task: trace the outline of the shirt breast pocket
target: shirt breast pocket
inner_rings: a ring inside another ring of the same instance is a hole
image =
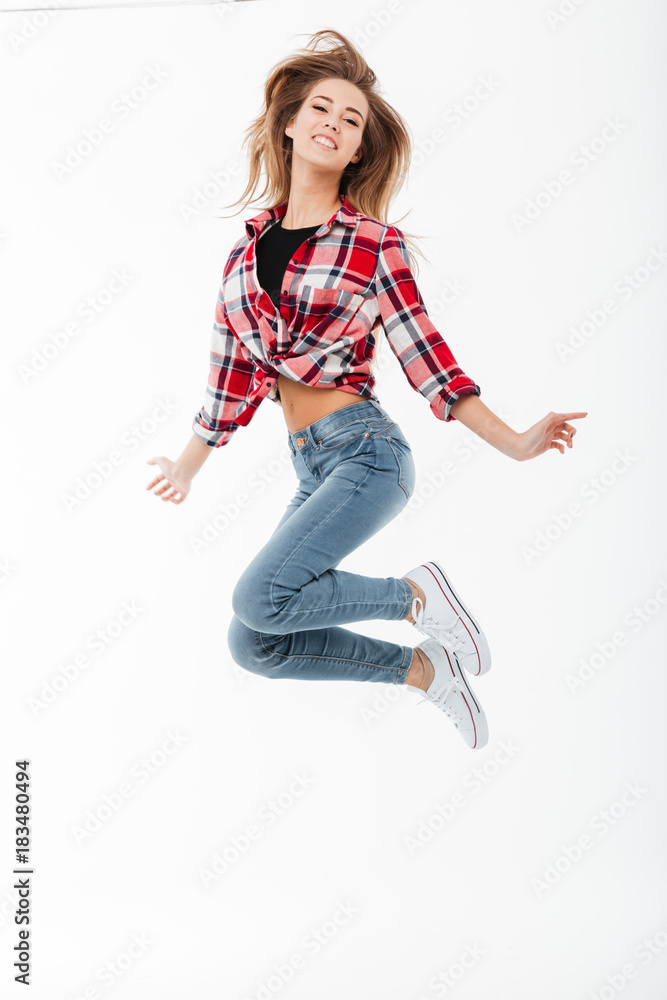
[[[320,288],[310,285],[302,284],[297,297],[296,308],[296,326],[301,335],[307,335],[312,342],[333,344],[342,336],[349,326],[360,318],[362,307],[367,298],[363,289],[340,286],[329,288]],[[364,331],[367,324],[362,324]]]

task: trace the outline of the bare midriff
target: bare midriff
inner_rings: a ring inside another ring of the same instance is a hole
[[[331,412],[344,406],[358,402],[367,397],[333,388],[321,388],[297,382],[279,373],[277,380],[277,387],[287,428],[292,433],[303,428]]]

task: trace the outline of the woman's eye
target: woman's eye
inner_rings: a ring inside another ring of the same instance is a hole
[[[356,120],[352,119],[343,119],[346,121],[350,122],[354,125],[358,127],[358,123]],[[317,110],[322,110],[326,111],[327,109],[321,106],[312,106]]]

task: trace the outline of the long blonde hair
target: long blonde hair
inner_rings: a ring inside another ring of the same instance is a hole
[[[276,63],[268,75],[264,88],[264,107],[247,129],[242,148],[249,144],[249,178],[243,194],[227,207],[241,205],[236,214],[252,201],[264,165],[267,179],[259,198],[266,196],[272,208],[288,199],[291,183],[292,139],[284,133],[287,123],[296,116],[314,85],[321,79],[335,78],[349,81],[362,91],[370,109],[362,137],[360,161],[347,165],[342,175],[339,194],[346,197],[355,210],[386,224],[390,203],[407,178],[412,154],[412,145],[408,127],[401,116],[379,93],[377,77],[358,50],[344,35],[333,29],[322,29],[313,34],[306,46]],[[401,230],[405,237],[414,274],[418,273],[416,253],[426,260],[422,252],[414,243],[416,237]]]

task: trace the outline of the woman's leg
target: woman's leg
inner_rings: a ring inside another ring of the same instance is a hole
[[[268,542],[249,564],[234,588],[232,602],[235,614],[229,627],[228,641],[234,660],[247,669],[273,677],[295,677],[303,679],[349,679],[404,683],[412,661],[413,647],[364,636],[339,627],[339,623],[376,619],[403,620],[409,615],[414,590],[404,578],[367,576],[336,570],[338,563],[399,513],[414,488],[414,466],[410,449],[400,429],[376,403],[366,402],[337,410],[289,437],[300,488]]]

